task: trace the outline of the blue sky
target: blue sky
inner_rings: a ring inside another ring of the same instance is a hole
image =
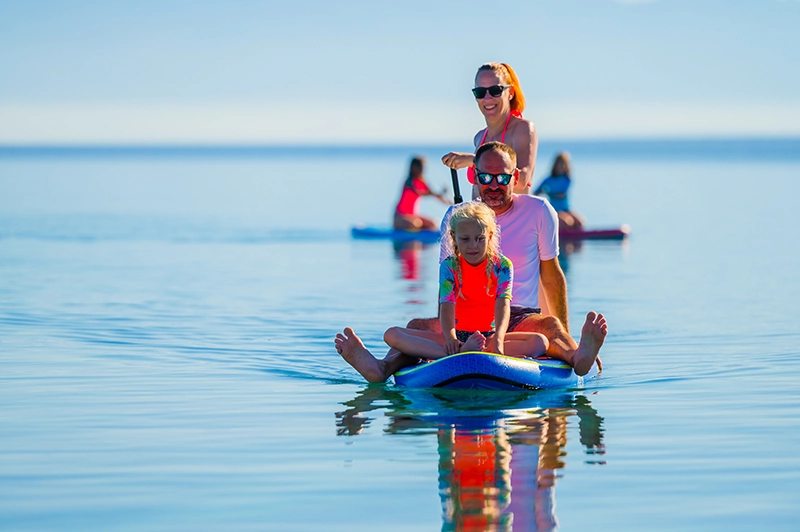
[[[536,0],[507,3],[480,1],[293,1],[80,1],[0,0],[0,143],[250,142],[279,143],[467,143],[483,122],[469,91],[476,68],[486,61],[504,61],[516,68],[529,103],[525,115],[536,123],[541,139],[800,135],[800,31],[800,0]]]

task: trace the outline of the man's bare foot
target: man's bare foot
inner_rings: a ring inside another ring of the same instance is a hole
[[[463,343],[460,352],[484,351],[486,344],[486,338],[478,331],[476,331]]]
[[[574,355],[572,364],[576,375],[585,375],[590,371],[598,356],[601,347],[607,335],[607,325],[604,316],[591,310],[586,316],[586,320],[582,328],[579,345]]]
[[[337,333],[335,341],[336,350],[342,357],[346,361],[364,377],[369,382],[384,382],[386,378],[382,361],[375,358],[366,348],[364,344],[351,328],[347,326],[342,333]]]

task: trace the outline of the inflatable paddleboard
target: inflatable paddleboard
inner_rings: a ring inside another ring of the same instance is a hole
[[[356,226],[351,229],[352,238],[363,239],[387,239],[403,241],[417,241],[433,243],[439,241],[440,233],[438,230],[428,230],[410,231],[398,230],[388,227],[376,227]]]
[[[579,230],[563,229],[559,230],[559,238],[562,240],[621,240],[627,237],[630,233],[630,227],[627,225],[623,225],[617,228],[586,230]]]
[[[378,227],[356,226],[351,229],[352,237],[358,239],[387,239],[401,241],[419,241],[431,243],[439,240],[440,234],[439,230],[430,230],[410,231],[398,230],[388,227]],[[624,225],[616,228],[581,230],[559,230],[559,236],[561,240],[624,240],[630,233],[630,226]]]
[[[584,382],[597,376],[598,372],[596,363],[586,376],[577,376],[570,365],[558,360],[521,358],[482,352],[464,352],[433,361],[425,362],[399,370],[394,376],[395,383],[399,386],[410,388],[445,388],[483,390],[530,390],[571,388],[583,386]]]

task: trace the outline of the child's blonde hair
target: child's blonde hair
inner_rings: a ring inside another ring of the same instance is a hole
[[[487,257],[486,266],[487,282],[486,286],[487,294],[492,294],[492,270],[497,261],[500,254],[499,247],[499,229],[494,211],[483,202],[473,201],[455,207],[449,220],[449,242],[456,259],[460,259],[461,254],[456,241],[456,228],[461,221],[472,220],[477,223],[487,238]],[[456,270],[460,297],[464,297],[461,292],[462,276],[459,260],[456,260],[454,266]]]

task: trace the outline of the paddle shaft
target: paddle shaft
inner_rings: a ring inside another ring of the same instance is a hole
[[[460,189],[458,181],[458,175],[456,169],[451,168],[451,176],[453,185],[454,195],[454,203],[457,204],[461,203],[463,200],[460,193]]]

